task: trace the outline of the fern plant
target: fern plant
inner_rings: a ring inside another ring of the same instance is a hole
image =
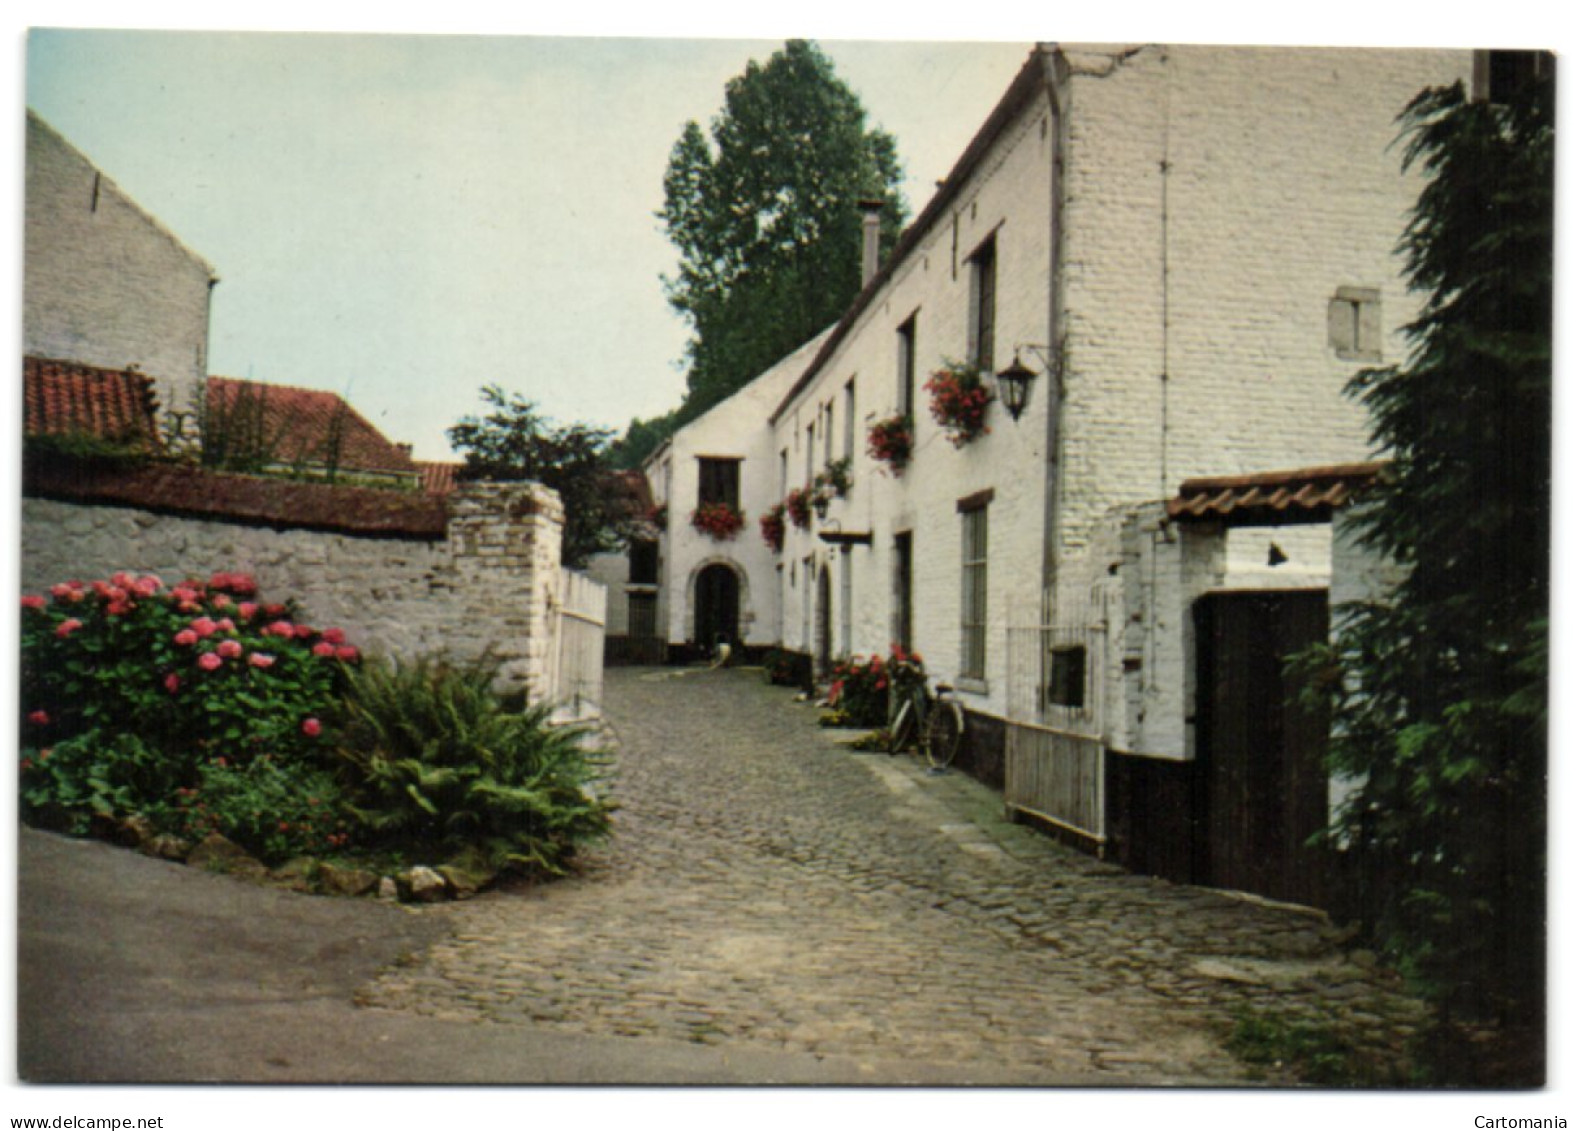
[[[496,665],[480,662],[459,665],[424,659],[407,664],[373,663],[355,673],[347,696],[341,750],[353,812],[369,841],[399,850],[403,856],[417,851],[477,873],[516,872],[562,874],[578,847],[608,835],[613,804],[606,795],[607,763],[586,748],[584,728],[551,725],[547,707],[512,708],[493,692]]]

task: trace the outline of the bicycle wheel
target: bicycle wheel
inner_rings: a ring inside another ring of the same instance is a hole
[[[897,754],[904,750],[913,739],[916,728],[916,716],[913,702],[905,702],[890,725],[887,746],[888,754]]]
[[[953,761],[962,739],[964,724],[962,711],[956,703],[944,700],[934,704],[927,721],[926,729],[922,739],[922,746],[929,765],[936,770],[944,769]]]

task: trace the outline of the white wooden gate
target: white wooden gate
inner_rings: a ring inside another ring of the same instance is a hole
[[[565,721],[588,721],[600,718],[603,680],[604,637],[606,622],[607,588],[585,575],[562,568],[559,572],[559,601],[554,623],[554,639],[550,657],[550,698],[556,705],[555,718]]]
[[[1101,729],[1105,626],[1082,616],[1072,624],[1008,629],[1008,650],[1005,804],[1010,808],[1070,830],[1101,845],[1105,844],[1105,760]]]

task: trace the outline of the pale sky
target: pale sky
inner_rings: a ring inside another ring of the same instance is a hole
[[[478,387],[494,381],[537,402],[550,416],[615,427],[674,408],[683,393],[682,351],[689,329],[667,305],[660,278],[677,262],[656,218],[669,151],[689,118],[707,125],[721,107],[724,84],[753,58],[764,61],[782,41],[33,30],[27,48],[26,102],[218,273],[210,329],[210,372],[338,391],[393,439],[414,442],[419,458],[449,458],[444,428],[479,407]],[[898,138],[912,217],[946,173],[1022,64],[1032,43],[821,42],[840,76],[859,93],[871,120]]]

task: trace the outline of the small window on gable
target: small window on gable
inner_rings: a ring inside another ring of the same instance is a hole
[[[1328,305],[1328,344],[1338,357],[1346,360],[1377,361],[1382,359],[1382,327],[1380,290],[1374,288],[1343,286],[1338,288]]]

